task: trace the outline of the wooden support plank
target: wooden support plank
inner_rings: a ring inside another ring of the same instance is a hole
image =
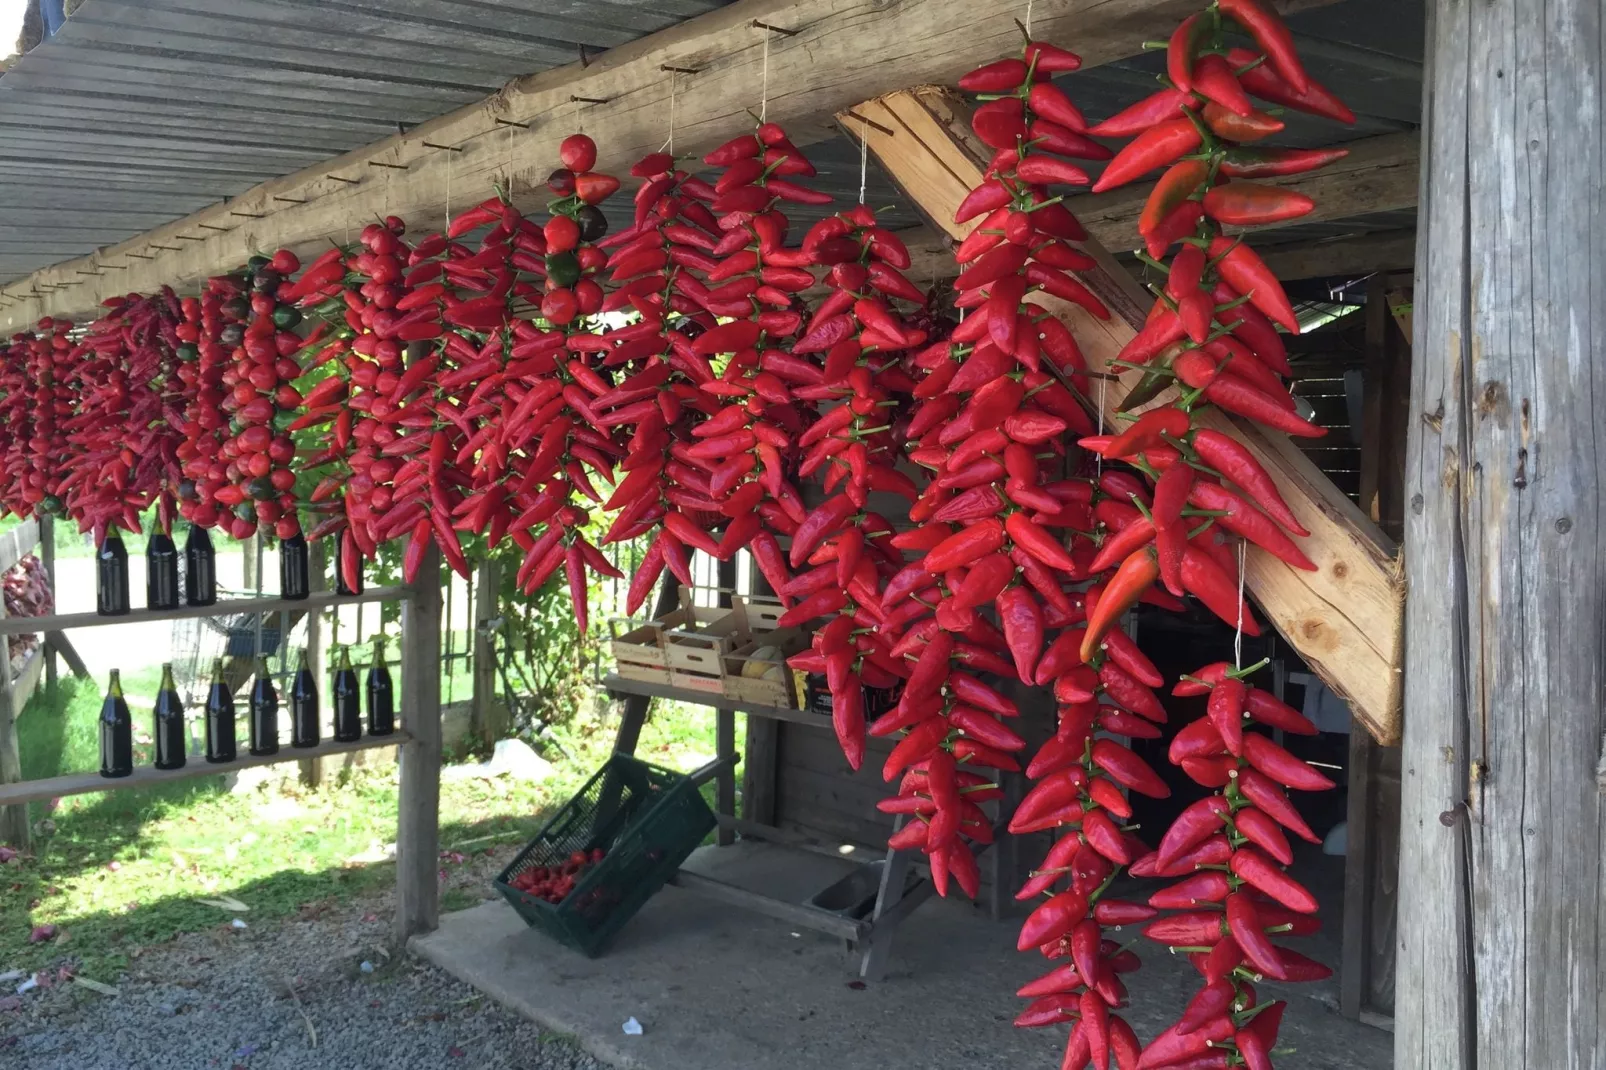
[[[1254,547],[1247,554],[1246,585],[1267,616],[1331,689],[1349,702],[1370,731],[1383,743],[1393,742],[1400,734],[1398,652],[1403,594],[1391,544],[1286,436],[1246,426],[1216,413],[1206,413],[1203,422],[1244,442],[1273,476],[1286,500],[1312,535],[1301,547],[1319,568],[1314,574],[1293,569]],[[953,211],[970,187],[980,181],[985,156],[969,138],[966,103],[946,89],[924,88],[894,93],[857,106],[854,111],[894,133],[868,129],[869,147],[887,173],[936,226],[961,239],[974,224],[954,225]],[[1112,319],[1100,322],[1073,305],[1040,296],[1033,298],[1071,325],[1093,369],[1102,371],[1146,315],[1150,300],[1097,242],[1086,247],[1102,266],[1084,279],[1112,308]],[[1138,373],[1130,372],[1102,398],[1110,414]],[[859,125],[844,117],[844,126],[856,133]]]
[[[61,656],[75,676],[81,679],[86,679],[90,676],[87,666],[63,632],[57,631],[46,631],[44,635],[44,640],[49,649],[55,654]]]
[[[616,173],[663,143],[672,98],[678,150],[698,153],[752,127],[751,108],[767,82],[767,118],[789,126],[799,141],[808,122],[870,97],[926,79],[950,82],[973,66],[1018,49],[1017,5],[996,0],[926,0],[918,4],[887,4],[879,0],[740,0],[588,60],[513,81],[490,97],[343,156],[255,186],[223,205],[214,206],[91,255],[49,267],[4,287],[17,302],[0,311],[0,333],[11,333],[47,314],[78,317],[112,294],[179,286],[237,267],[255,250],[286,246],[306,251],[345,234],[351,221],[393,212],[424,228],[445,212],[486,197],[498,180],[527,202],[538,204],[561,138],[581,125],[600,145],[598,169]],[[1170,24],[1190,11],[1189,0],[1064,0],[1036,13],[1033,30],[1042,39],[1071,45],[1090,67],[1134,55],[1156,26]],[[695,76],[666,76],[665,66],[698,71]],[[1284,11],[1317,6],[1324,0],[1297,0]],[[777,34],[756,24],[784,27],[790,34]],[[106,276],[79,276],[115,265]],[[48,284],[73,284],[57,293]]]
[[[1606,151],[1598,0],[1494,0],[1429,4],[1424,120],[1427,131],[1416,290],[1405,517],[1408,581],[1406,687],[1398,960],[1395,1005],[1395,1066],[1465,1070],[1496,1067],[1597,1068],[1606,1049],[1606,763],[1603,759],[1602,687],[1606,677],[1606,536],[1600,524],[1606,481],[1599,406],[1606,393],[1606,297],[1599,266],[1606,239],[1599,162]]]
[[[36,518],[29,518],[10,531],[0,536],[0,574],[7,572],[23,557],[34,551],[40,541],[40,526]]]
[[[306,616],[306,645],[309,669],[323,700],[319,703],[320,737],[332,731],[332,697],[325,683],[323,649],[323,613],[316,610]],[[310,591],[320,593],[328,588],[328,574],[329,566],[326,541],[319,539],[309,547]],[[327,768],[321,758],[306,758],[299,763],[299,776],[302,783],[309,787],[316,787],[323,783]]]
[[[1311,196],[1317,207],[1297,223],[1316,223],[1363,214],[1415,207],[1418,193],[1419,151],[1418,134],[1409,132],[1364,139],[1347,144],[1350,155],[1318,171],[1279,180],[1266,181]],[[1141,243],[1135,227],[1152,182],[1139,181],[1102,194],[1085,194],[1068,198],[1065,204],[1080,219],[1095,241],[1108,249],[1133,249]],[[1236,228],[1241,231],[1263,228]]]
[[[25,633],[42,630],[50,632],[166,620],[220,617],[246,613],[265,613],[313,611],[340,605],[398,600],[405,592],[402,588],[369,588],[358,595],[339,595],[331,591],[314,594],[307,599],[293,600],[274,597],[229,600],[202,607],[182,606],[166,610],[135,610],[123,616],[102,616],[93,612],[0,620],[0,635]]]
[[[1415,231],[1385,232],[1306,243],[1273,246],[1263,250],[1262,259],[1279,278],[1287,281],[1348,275],[1359,276],[1374,271],[1385,271],[1408,267],[1414,262],[1416,243]]]
[[[855,941],[861,939],[869,927],[866,923],[800,903],[791,903],[681,868],[667,883],[696,894],[784,921],[802,927]]]
[[[440,638],[442,619],[439,550],[432,545],[424,554],[417,582],[402,605],[401,676],[400,694],[405,698],[403,726],[411,738],[399,753],[397,860],[397,899],[394,929],[399,944],[414,935],[435,930],[439,919],[438,865],[440,772],[442,747],[440,699],[441,687]]]
[[[1349,741],[1347,809],[1340,978],[1340,1010],[1345,1017],[1358,1018],[1363,1008],[1368,978],[1367,920],[1370,913],[1369,862],[1376,834],[1370,797],[1374,781],[1374,755],[1379,748],[1366,732],[1353,723]]]
[[[396,734],[383,738],[366,736],[359,740],[343,743],[330,740],[305,750],[283,747],[271,756],[252,756],[242,750],[239,759],[230,763],[212,764],[193,758],[182,768],[175,770],[158,770],[153,767],[137,767],[129,777],[112,779],[101,777],[98,772],[71,774],[59,777],[0,785],[0,805],[10,805],[85,793],[147,787],[172,781],[234,772],[242,769],[302,760],[307,757],[322,758],[353,752],[407,744],[410,740],[406,732],[398,730]]]
[[[16,722],[22,708],[11,677],[9,658],[0,656],[0,801],[21,787],[22,775]],[[0,840],[25,850],[32,844],[26,800],[19,800],[10,805],[0,806]],[[0,601],[0,620],[5,616],[4,604]],[[0,655],[5,651],[5,640],[0,638]]]
[[[508,727],[508,709],[496,695],[496,663],[492,624],[500,615],[499,601],[500,569],[496,559],[488,558],[479,564],[475,582],[472,659],[471,733],[486,746],[492,745],[506,734]]]
[[[39,518],[40,540],[40,557],[53,598],[56,585],[54,518],[48,514]],[[59,650],[50,633],[41,636],[45,657],[45,675],[47,688],[53,691],[57,687],[58,681],[56,659]]]

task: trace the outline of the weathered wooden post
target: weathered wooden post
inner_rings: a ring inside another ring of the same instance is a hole
[[[432,546],[424,555],[417,579],[402,607],[401,674],[399,712],[409,739],[400,746],[398,802],[396,937],[401,944],[414,934],[435,930],[439,919],[438,868],[440,771],[442,748],[440,698],[441,685],[440,640],[442,601],[439,550]]]
[[[1598,0],[1438,0],[1430,5],[1424,111],[1428,132],[1422,182],[1405,520],[1408,579],[1399,946],[1395,1023],[1398,1067],[1599,1067],[1603,1048],[1606,797],[1600,771],[1606,655],[1606,541],[1601,524],[1606,455],[1598,411],[1606,392],[1606,213],[1603,209],[1602,7]]]

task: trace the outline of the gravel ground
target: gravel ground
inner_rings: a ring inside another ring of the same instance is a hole
[[[485,1070],[608,1070],[563,1038],[551,1035],[435,968],[408,956],[392,959],[386,949],[389,913],[383,901],[329,909],[318,915],[263,929],[222,927],[141,952],[110,997],[64,981],[27,994],[20,1007],[0,1010],[0,1065],[26,1070],[291,1070],[399,1070],[461,1066]]]

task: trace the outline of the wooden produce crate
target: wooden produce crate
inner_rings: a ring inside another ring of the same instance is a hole
[[[676,657],[672,665],[670,632],[683,635],[723,626],[731,611],[696,606],[692,588],[680,586],[680,607],[658,619],[644,622],[618,618],[610,619],[611,645],[619,676],[638,681],[662,684],[675,683],[672,670],[679,668],[695,672],[703,659],[695,654],[686,658]]]
[[[741,701],[800,710],[802,693],[797,688],[794,674],[785,663],[787,658],[808,648],[810,641],[809,634],[793,629],[760,632],[734,650],[725,658],[724,695]],[[751,675],[755,670],[766,670],[763,676]]]

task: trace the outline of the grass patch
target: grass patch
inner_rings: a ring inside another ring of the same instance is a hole
[[[299,913],[312,904],[348,899],[389,885],[395,878],[389,855],[397,823],[397,785],[394,765],[349,768],[336,782],[311,790],[293,780],[293,764],[271,767],[289,775],[231,795],[221,774],[146,788],[64,798],[54,810],[35,803],[32,816],[55,826],[36,838],[35,853],[0,869],[0,969],[34,969],[69,958],[88,977],[111,982],[122,972],[130,950],[184,933],[226,925],[238,916],[254,927]],[[472,780],[443,781],[440,813],[444,910],[473,906],[491,891],[488,874],[534,833],[546,816],[577,790],[610,753],[616,722],[586,717],[556,729],[539,748],[555,765],[555,774],[543,784]],[[40,689],[18,722],[24,777],[37,779],[98,768],[97,683],[64,679],[55,693]],[[638,755],[657,764],[689,771],[712,757],[715,748],[713,711],[662,702],[643,732]],[[28,944],[33,925],[59,925],[62,935],[53,943]],[[250,908],[242,913],[199,902],[228,896]],[[135,711],[136,727],[144,724],[145,711]],[[149,762],[148,746],[136,758]]]

